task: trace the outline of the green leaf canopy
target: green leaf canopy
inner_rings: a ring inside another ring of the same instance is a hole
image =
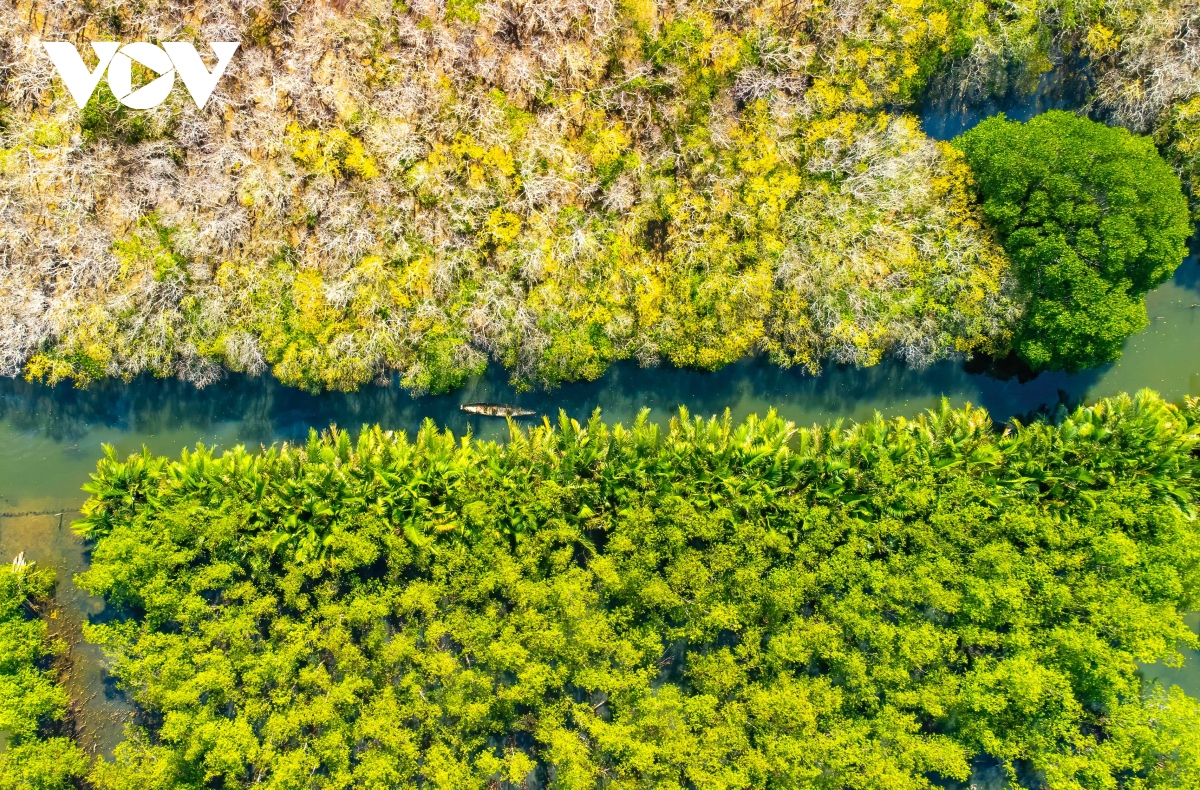
[[[214,454],[203,448],[174,461],[148,455],[101,460],[79,530],[95,539],[94,565],[79,581],[128,615],[87,631],[113,654],[118,678],[146,711],[145,722],[92,777],[99,788],[289,787],[926,788],[934,781],[967,780],[974,760],[988,754],[1017,774],[1053,788],[1193,787],[1200,771],[1200,710],[1195,699],[1142,683],[1136,663],[1175,659],[1197,640],[1180,619],[1200,593],[1200,531],[1195,520],[1198,407],[1175,408],[1143,392],[1078,410],[1059,425],[1036,423],[999,432],[981,409],[941,409],[920,418],[800,430],[778,418],[701,421],[682,413],[665,431],[642,418],[630,429],[568,420],[512,435],[505,445],[458,439],[427,424],[413,440],[377,428],[313,435],[307,445]]]
[[[1012,263],[1026,301],[1026,314],[1013,339],[1016,352],[1034,367],[1078,371],[1118,359],[1124,339],[1147,326],[1143,295],[1169,278],[1182,261],[1192,228],[1179,178],[1158,153],[1152,140],[1061,111],[1051,111],[1019,124],[999,115],[987,119],[955,141],[974,171],[986,218],[993,224]]]

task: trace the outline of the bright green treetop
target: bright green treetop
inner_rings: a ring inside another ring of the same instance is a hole
[[[1177,409],[1143,393],[1079,410],[1059,425],[1036,424],[1000,434],[980,409],[942,410],[922,418],[799,431],[775,416],[741,423],[679,419],[666,431],[642,419],[631,429],[567,421],[514,435],[506,445],[460,440],[427,426],[414,441],[376,429],[312,437],[307,446],[214,455],[205,449],[173,462],[148,455],[101,460],[79,530],[96,540],[92,566],[79,582],[129,615],[86,630],[115,656],[114,673],[149,715],[91,780],[103,790],[274,788],[773,788],[931,790],[933,777],[967,780],[973,760],[984,752],[1058,790],[1195,787],[1200,778],[1200,709],[1191,697],[1141,681],[1136,663],[1179,658],[1179,648],[1200,643],[1180,618],[1200,593],[1196,407]]]
[[[1147,325],[1143,294],[1169,278],[1184,257],[1191,224],[1178,177],[1160,157],[1150,139],[1059,111],[1050,111],[1023,124],[996,115],[955,140],[975,172],[985,214],[999,234],[1027,300],[1025,316],[1014,337],[1015,351],[1035,368],[1076,371],[1118,359],[1124,339]]]
[[[47,626],[43,620],[33,618],[30,605],[34,600],[48,597],[54,582],[54,572],[23,563],[23,557],[6,566],[0,564],[0,735],[0,741],[6,741],[8,747],[0,753],[0,790],[64,790],[78,786],[75,781],[87,771],[87,761],[81,750],[66,737],[47,737],[65,714],[67,699],[66,691],[55,682],[54,673],[45,668],[48,659],[64,645],[46,638]]]

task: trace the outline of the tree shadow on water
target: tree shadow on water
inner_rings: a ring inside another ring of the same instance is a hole
[[[1185,258],[1174,274],[1173,281],[1177,286],[1200,292],[1200,222],[1194,227],[1193,234],[1189,242],[1189,254]]]
[[[1066,57],[1051,70],[1039,76],[1031,91],[1014,85],[1005,95],[969,99],[962,96],[951,86],[943,85],[935,79],[917,111],[926,134],[937,140],[949,140],[969,130],[982,121],[1002,112],[1010,119],[1023,122],[1046,111],[1057,109],[1075,111],[1085,107],[1092,90],[1087,71],[1075,58]]]
[[[871,367],[831,366],[815,377],[802,368],[782,368],[761,357],[750,357],[713,372],[668,367],[641,367],[631,362],[617,363],[596,381],[567,384],[556,389],[519,392],[504,369],[496,364],[452,394],[414,397],[396,385],[369,386],[358,392],[313,394],[287,387],[270,377],[233,374],[203,390],[181,381],[142,377],[131,382],[101,381],[83,389],[0,378],[0,417],[19,431],[36,432],[60,442],[76,441],[96,429],[113,429],[134,437],[174,432],[192,433],[199,439],[230,427],[236,441],[250,446],[304,440],[311,428],[323,429],[333,424],[354,430],[367,423],[414,433],[427,418],[459,435],[469,431],[481,439],[504,439],[509,431],[504,420],[466,414],[459,406],[476,401],[513,403],[535,410],[536,417],[518,422],[525,425],[556,418],[560,410],[582,422],[598,407],[607,422],[630,424],[645,407],[653,420],[664,424],[684,405],[692,415],[707,417],[729,410],[737,420],[775,408],[781,416],[804,426],[841,418],[868,419],[875,413],[913,416],[947,396],[957,407],[968,401],[987,408],[996,420],[1080,401],[1104,369],[1073,375],[1022,371],[1007,363],[946,361],[919,370],[892,359]]]

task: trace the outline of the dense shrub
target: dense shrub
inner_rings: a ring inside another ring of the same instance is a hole
[[[1196,403],[1179,410],[1144,392],[1076,411],[1058,426],[1039,423],[999,432],[980,409],[941,410],[920,418],[798,431],[778,418],[694,421],[684,413],[665,431],[641,418],[631,429],[570,421],[513,434],[505,445],[458,439],[427,424],[413,441],[380,429],[312,435],[307,445],[214,455],[202,447],[174,462],[145,452],[122,462],[110,450],[96,472],[79,531],[96,541],[92,566],[79,580],[129,617],[87,631],[114,655],[116,674],[149,716],[93,778],[103,788],[296,787],[615,787],[922,788],[938,777],[965,781],[974,759],[985,753],[1053,788],[1191,787],[1200,779],[1200,710],[1195,699],[1143,683],[1135,662],[1178,659],[1181,646],[1197,646],[1180,613],[1200,602]]]
[[[67,701],[65,690],[55,682],[54,672],[45,667],[46,662],[62,645],[46,638],[46,623],[34,617],[31,605],[49,596],[54,582],[53,572],[36,568],[19,557],[11,565],[0,567],[0,737],[7,740],[7,748],[0,752],[0,790],[58,790],[74,787],[87,770],[88,763],[81,750],[70,739],[50,734],[54,723],[63,720]]]
[[[757,351],[816,370],[829,361],[869,365],[890,352],[918,366],[954,354],[1002,348],[1012,307],[1006,263],[967,196],[962,158],[927,138],[906,111],[949,50],[954,3],[938,0],[853,2],[838,7],[759,0],[730,9],[701,0],[677,3],[659,0],[301,3],[236,2],[111,4],[99,15],[86,5],[20,0],[20,11],[0,16],[0,116],[0,374],[86,382],[101,376],[177,375],[203,386],[227,368],[255,373],[268,369],[288,384],[312,390],[351,389],[393,375],[414,391],[451,389],[494,359],[526,387],[595,377],[621,359],[712,369]],[[84,29],[119,40],[241,40],[242,46],[204,112],[177,90],[163,107],[144,112],[118,108],[102,86],[84,111],[76,109],[38,43]]]
[[[494,359],[523,387],[595,378],[617,359],[713,368],[759,350],[781,364],[873,363],[890,353],[919,366],[955,353],[1004,352],[1016,316],[1007,264],[964,194],[962,160],[925,137],[908,113],[932,79],[947,100],[1030,86],[1065,57],[1095,91],[1091,108],[1107,120],[1155,137],[1189,184],[1197,166],[1200,39],[1195,0],[975,2],[964,0],[835,0],[829,3],[751,0],[731,6],[700,0],[511,0],[321,3],[214,0],[197,5],[164,0],[104,6],[20,0],[0,18],[0,321],[0,374],[79,381],[150,372],[207,385],[228,369],[273,374],[307,390],[348,389],[397,376],[412,391],[453,389]],[[155,111],[119,109],[102,82],[88,109],[74,108],[38,42],[80,32],[123,40],[241,40],[243,46],[204,112],[178,90]],[[1074,329],[1099,333],[1091,359],[1102,358],[1139,317],[1118,293],[1115,323]]]
[[[1192,228],[1179,179],[1159,155],[1151,140],[1061,111],[1052,111],[1021,124],[999,116],[986,120],[956,140],[973,169],[985,216],[996,227],[1026,300],[1024,317],[1013,341],[1018,354],[1036,368],[1076,370],[1092,367],[1118,358],[1125,338],[1147,325],[1143,295],[1170,277],[1182,260]]]

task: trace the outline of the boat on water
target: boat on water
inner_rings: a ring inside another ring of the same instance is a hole
[[[535,411],[510,404],[490,403],[469,403],[461,405],[461,409],[469,413],[495,417],[522,417],[535,415]]]

